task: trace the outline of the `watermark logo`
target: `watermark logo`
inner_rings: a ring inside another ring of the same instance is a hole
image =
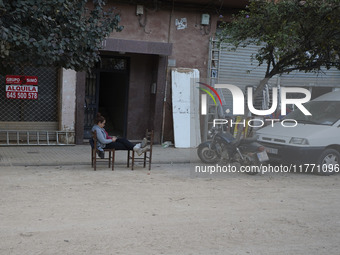
[[[307,89],[295,87],[281,87],[281,95],[280,99],[281,103],[281,115],[285,115],[288,113],[286,111],[288,103],[294,105],[298,108],[306,115],[312,115],[303,105],[303,103],[307,103],[311,98],[311,92]],[[278,106],[278,88],[273,86],[272,91],[272,104],[270,109],[262,110],[255,109],[254,105],[253,88],[248,86],[247,91],[247,105],[251,113],[255,115],[262,116],[270,115],[276,111]],[[231,92],[233,100],[233,115],[244,115],[245,97],[243,91],[238,87],[234,85],[228,84],[216,84],[215,88],[227,89]],[[217,107],[217,104],[215,99],[211,92],[204,88],[198,87],[202,91],[206,92],[206,94],[201,94],[201,114],[206,116],[207,112],[207,94],[212,98]],[[222,102],[220,97],[216,90],[212,87],[204,83],[200,82],[198,83],[208,88],[216,95],[219,101],[222,107]],[[306,96],[302,98],[287,98],[287,93],[298,93],[303,94]]]
[[[200,87],[196,87],[202,91],[204,91],[206,94],[201,94],[201,113],[202,115],[206,115],[207,113],[207,95],[208,94],[211,97],[215,104],[216,107],[217,105],[216,101],[215,99],[211,92],[210,93],[207,89]],[[220,97],[216,90],[214,88],[207,84],[201,82],[197,82],[200,84],[210,89],[217,97],[221,106],[222,106],[222,102]]]

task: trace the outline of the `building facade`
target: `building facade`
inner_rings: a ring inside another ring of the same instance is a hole
[[[146,129],[153,129],[155,134],[155,142],[173,141],[174,136],[172,104],[171,73],[172,69],[198,69],[200,79],[208,81],[211,77],[217,82],[232,83],[243,88],[256,85],[256,79],[261,79],[263,67],[256,67],[250,62],[251,55],[257,50],[250,47],[234,52],[228,52],[220,48],[216,49],[212,42],[220,22],[230,20],[230,16],[246,6],[247,0],[202,0],[116,1],[110,0],[105,8],[114,8],[121,18],[122,32],[114,32],[102,42],[101,61],[89,72],[77,72],[70,70],[58,70],[54,68],[41,68],[25,67],[14,74],[38,77],[38,95],[36,100],[23,100],[6,98],[5,77],[0,77],[0,84],[2,88],[0,95],[0,145],[23,144],[81,144],[90,138],[95,116],[99,112],[107,118],[107,130],[114,135],[124,136],[132,140],[141,139]],[[315,96],[333,89],[340,79],[339,71],[331,72],[329,78],[322,78],[307,74],[300,79],[298,73],[273,79],[274,85],[312,87]],[[226,104],[231,103],[229,94],[222,90]]]
[[[10,144],[9,139],[18,144],[45,144],[45,140],[57,140],[62,144],[74,143],[80,144],[90,137],[90,130],[97,112],[101,112],[107,119],[107,129],[113,134],[124,136],[132,140],[142,138],[146,128],[155,130],[155,143],[173,139],[173,133],[171,107],[171,81],[170,74],[171,68],[191,68],[198,69],[201,77],[206,77],[209,58],[209,39],[214,36],[219,21],[228,19],[232,13],[245,6],[247,1],[231,0],[221,1],[201,0],[195,1],[191,0],[163,1],[109,1],[105,8],[114,7],[121,18],[121,23],[124,27],[122,32],[114,32],[102,42],[101,61],[89,72],[77,72],[70,70],[42,69],[41,72],[34,68],[19,71],[15,74],[38,76],[39,82],[38,100],[16,100],[6,98],[4,88],[0,100],[0,104],[7,114],[0,115],[0,138],[1,144]],[[4,77],[0,77],[2,85],[5,86]],[[40,143],[32,142],[39,137]],[[21,131],[8,134],[8,131]]]

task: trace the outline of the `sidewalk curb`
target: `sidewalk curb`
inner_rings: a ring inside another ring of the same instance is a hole
[[[91,167],[91,157],[90,155],[91,151],[89,145],[77,145],[75,146],[15,146],[7,147],[9,146],[0,147],[0,166],[6,167],[17,166],[63,166],[82,165]],[[160,145],[155,145],[153,151],[152,164],[164,165],[169,164],[187,164],[199,162],[195,157],[196,153],[196,148],[186,149],[170,147],[164,148]],[[125,151],[116,151],[116,155],[115,166],[120,167],[126,167],[126,156]],[[99,163],[104,165],[104,162]]]

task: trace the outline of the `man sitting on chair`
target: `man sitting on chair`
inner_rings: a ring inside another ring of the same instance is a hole
[[[104,148],[110,149],[123,150],[132,150],[136,152],[139,156],[143,153],[148,150],[147,144],[147,140],[145,137],[142,142],[142,143],[135,144],[135,145],[128,140],[124,138],[110,137],[104,128],[106,121],[106,119],[99,113],[97,113],[96,122],[97,123],[93,126],[92,131],[96,131],[97,135],[97,142],[98,156],[103,159],[104,157]]]

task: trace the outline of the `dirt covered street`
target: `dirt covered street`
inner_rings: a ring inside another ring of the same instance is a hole
[[[286,173],[261,174],[254,176],[232,173],[214,178],[191,178],[190,173],[192,165],[188,164],[157,164],[150,173],[142,168],[132,171],[119,167],[113,172],[106,168],[93,172],[90,166],[7,166],[1,167],[0,174],[0,226],[0,255],[45,255],[64,254],[74,255],[81,254],[102,255],[115,254],[253,254],[259,255],[288,254],[301,255],[340,254],[340,174],[324,177],[308,174]]]

